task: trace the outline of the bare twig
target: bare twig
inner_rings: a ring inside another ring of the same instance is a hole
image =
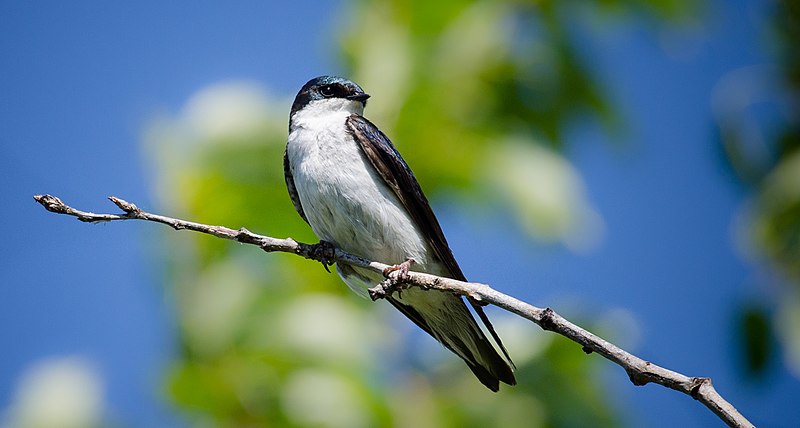
[[[260,247],[263,251],[292,253],[323,263],[326,267],[334,262],[348,264],[369,269],[378,273],[388,272],[387,280],[370,290],[370,296],[375,300],[383,298],[401,287],[415,286],[449,292],[468,297],[484,304],[492,304],[534,322],[543,329],[555,332],[579,344],[586,353],[595,352],[625,369],[632,383],[639,386],[649,383],[655,383],[688,395],[704,404],[730,427],[750,427],[754,426],[717,392],[709,377],[691,377],[669,370],[637,357],[567,320],[549,308],[539,308],[499,292],[484,284],[464,282],[423,273],[410,271],[399,282],[401,271],[387,271],[390,265],[365,259],[345,252],[337,248],[331,253],[329,244],[308,244],[297,242],[291,238],[281,239],[255,234],[244,228],[236,230],[221,226],[207,225],[154,214],[143,211],[133,204],[113,196],[108,198],[122,210],[125,214],[98,214],[77,210],[63,203],[59,198],[49,195],[37,195],[33,198],[51,212],[73,216],[84,222],[104,222],[122,220],[142,220],[163,223],[177,230],[187,229]]]

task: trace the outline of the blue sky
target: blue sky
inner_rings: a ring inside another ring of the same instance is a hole
[[[53,193],[74,206],[107,212],[106,195],[116,194],[152,207],[140,143],[143,127],[156,111],[177,111],[194,91],[224,79],[253,79],[288,97],[310,77],[338,71],[334,33],[342,5],[333,2],[293,3],[239,2],[235,8],[225,4],[144,1],[120,3],[0,2],[0,176],[10,191],[0,201],[0,215],[5,228],[0,254],[0,408],[7,407],[20,374],[34,361],[57,355],[89,356],[103,376],[112,417],[132,426],[175,425],[180,421],[159,396],[163,373],[175,348],[170,303],[162,293],[157,265],[144,254],[155,236],[165,230],[151,225],[87,225],[45,213],[30,197],[36,193]],[[626,147],[612,148],[591,125],[570,131],[567,154],[584,177],[589,197],[605,221],[605,240],[594,250],[580,255],[513,237],[507,247],[515,251],[476,250],[473,241],[491,242],[494,236],[520,236],[511,222],[485,223],[445,201],[436,206],[448,237],[467,275],[541,306],[551,306],[569,318],[601,315],[620,308],[638,322],[638,337],[631,350],[642,357],[689,375],[712,376],[719,391],[761,426],[786,426],[800,419],[800,383],[779,364],[769,373],[768,382],[752,384],[736,375],[732,309],[748,298],[770,299],[756,269],[744,262],[734,249],[733,224],[747,197],[724,167],[715,144],[710,98],[715,84],[731,70],[767,61],[762,49],[765,2],[715,3],[714,18],[702,33],[689,35],[697,50],[684,59],[665,55],[654,30],[633,26],[610,30],[590,41],[595,67],[632,131]],[[716,422],[709,411],[689,398],[657,386],[633,387],[622,370],[609,364],[603,375],[623,409],[631,411],[634,426],[707,426]],[[514,275],[496,271],[506,265]]]

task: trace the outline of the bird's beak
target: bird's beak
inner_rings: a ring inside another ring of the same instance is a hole
[[[370,98],[370,95],[362,92],[360,92],[355,94],[347,96],[347,99],[352,100],[359,101],[363,103],[369,98]]]

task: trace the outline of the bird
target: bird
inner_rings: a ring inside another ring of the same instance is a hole
[[[358,84],[345,78],[333,76],[320,76],[308,81],[297,93],[290,110],[288,139],[284,156],[284,170],[287,189],[295,209],[320,240],[344,251],[367,259],[380,261],[407,270],[412,261],[415,271],[466,281],[426,197],[412,171],[387,136],[362,115],[369,96]],[[499,391],[499,382],[515,386],[514,365],[502,342],[480,305],[467,298],[503,355],[494,347],[469,310],[463,298],[451,293],[412,287],[384,298],[420,328],[462,359],[481,383],[494,392]],[[337,262],[337,273],[350,289],[362,296],[384,279],[380,273]]]

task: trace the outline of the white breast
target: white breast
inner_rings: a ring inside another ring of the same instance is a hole
[[[413,222],[391,189],[388,188],[364,155],[358,144],[346,130],[345,121],[350,114],[361,112],[345,108],[338,109],[310,104],[293,117],[287,148],[288,156],[296,189],[308,221],[317,236],[348,252],[388,264],[399,263],[412,256],[423,269],[427,262],[427,246]]]

